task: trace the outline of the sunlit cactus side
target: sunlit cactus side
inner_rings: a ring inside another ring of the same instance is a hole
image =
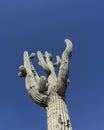
[[[29,95],[33,100],[35,103],[45,108],[45,109],[47,113],[47,118],[48,130],[72,130],[72,128],[70,120],[66,102],[65,97],[66,90],[69,82],[68,76],[69,74],[69,60],[71,56],[72,50],[72,43],[69,39],[65,39],[66,47],[62,54],[62,57],[56,56],[56,63],[53,63],[52,60],[52,54],[47,52],[47,51],[43,54],[39,51],[37,51],[37,56],[39,60],[39,66],[41,66],[47,74],[47,78],[44,76],[39,76],[33,65],[31,61],[35,56],[35,55],[33,52],[30,56],[27,51],[24,52],[24,56],[23,57],[24,61],[24,65],[20,66],[19,69],[20,71],[18,75],[21,77],[25,77],[25,83],[27,91]],[[59,70],[58,77],[55,72],[55,67],[59,67]]]

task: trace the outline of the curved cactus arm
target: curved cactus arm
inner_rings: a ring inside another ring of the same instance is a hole
[[[66,47],[62,55],[61,65],[59,71],[57,83],[57,92],[58,90],[59,94],[63,94],[61,95],[65,94],[65,91],[68,83],[68,79],[69,67],[69,59],[71,55],[72,49],[72,43],[69,39],[65,39]]]
[[[49,68],[44,59],[44,57],[40,51],[37,51],[37,56],[39,60],[39,64],[44,70],[47,74],[50,74],[51,72]]]
[[[39,92],[39,88],[38,85],[39,83],[43,85],[44,85],[45,88],[45,84],[42,84],[41,81],[41,77],[40,79],[32,64],[30,61],[30,59],[29,55],[27,51],[25,51],[24,54],[24,66],[26,70],[27,73],[25,79],[26,88],[28,92],[28,93],[33,100],[34,100],[34,102],[41,106],[46,106],[46,100],[47,96],[46,95]]]
[[[55,68],[56,67],[61,65],[61,60],[59,56],[56,56],[56,63],[53,64]]]
[[[69,60],[70,59],[73,47],[73,46],[72,42],[68,39],[65,39],[66,47],[66,48],[63,53],[62,55],[62,59],[64,56],[68,56]]]
[[[46,107],[47,105],[47,101],[48,97],[47,96],[43,94],[38,92],[34,87],[33,89],[29,90],[28,93],[29,95],[35,103],[43,107]]]

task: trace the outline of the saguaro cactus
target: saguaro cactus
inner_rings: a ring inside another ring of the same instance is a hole
[[[52,55],[46,51],[44,55],[39,51],[37,52],[37,56],[39,60],[39,64],[44,70],[47,74],[47,80],[45,76],[39,76],[35,69],[30,60],[33,58],[34,58],[35,54],[33,52],[30,56],[26,50],[24,53],[24,65],[20,66],[19,70],[20,70],[19,74],[17,74],[21,77],[25,77],[25,82],[27,91],[29,95],[33,100],[34,102],[44,108],[46,108],[45,109],[47,113],[47,118],[48,130],[72,130],[72,128],[69,115],[67,106],[65,98],[65,94],[67,86],[69,82],[68,76],[69,70],[69,60],[71,56],[72,48],[72,44],[70,40],[69,39],[65,39],[66,47],[63,53],[62,52],[62,56],[61,60],[59,56],[56,56],[56,63],[53,63],[52,60]],[[60,67],[59,70],[58,77],[55,72],[55,67],[56,67],[58,66]]]

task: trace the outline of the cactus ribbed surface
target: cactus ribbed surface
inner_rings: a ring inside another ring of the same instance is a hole
[[[72,130],[72,129],[71,125],[68,111],[65,99],[65,97],[59,96],[56,92],[52,92],[49,97],[48,103],[48,107],[46,109],[47,113],[48,125],[48,130]]]
[[[65,39],[66,47],[63,53],[62,54],[62,58],[61,58],[58,56],[56,56],[56,63],[53,63],[52,60],[52,55],[46,51],[45,54],[43,54],[39,51],[37,52],[37,56],[39,60],[39,64],[44,70],[47,74],[47,78],[44,76],[39,76],[34,67],[32,64],[31,59],[34,58],[35,54],[33,52],[30,56],[26,50],[24,53],[24,65],[20,66],[19,71],[20,69],[19,76],[21,77],[25,77],[25,81],[27,92],[34,102],[42,107],[44,107],[47,113],[47,118],[48,130],[72,130],[70,119],[66,102],[65,97],[67,86],[69,82],[68,76],[69,72],[69,60],[71,56],[72,50],[72,44],[70,40],[69,39]],[[60,67],[59,70],[58,77],[55,72],[55,67],[56,67],[58,66]]]

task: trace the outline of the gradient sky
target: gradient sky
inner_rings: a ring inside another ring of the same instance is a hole
[[[19,78],[17,75],[19,66],[23,63],[23,52],[27,50],[31,53],[40,50],[44,53],[45,50],[47,50],[53,54],[54,60],[56,55],[61,55],[65,47],[64,40],[65,38],[69,38],[73,43],[73,51],[71,59],[70,76],[70,84],[68,87],[66,95],[67,97],[67,102],[70,114],[73,130],[104,130],[104,1],[102,0],[0,0],[0,61],[1,59],[0,66],[0,130],[47,130],[46,114],[43,108],[36,105],[29,97],[25,89],[24,79]],[[36,57],[33,62],[39,75],[44,75],[43,70],[37,64],[38,61]]]

